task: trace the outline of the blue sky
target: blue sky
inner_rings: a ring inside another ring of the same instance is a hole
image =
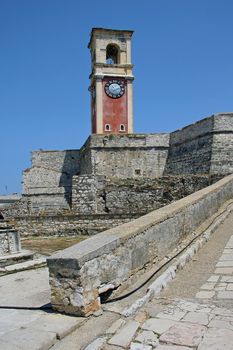
[[[79,148],[90,134],[90,115],[88,85],[88,78],[90,71],[90,59],[87,45],[92,27],[102,27],[120,29],[131,29],[135,31],[132,41],[132,61],[134,65],[134,131],[139,133],[148,132],[167,132],[180,128],[214,113],[233,110],[233,0],[120,0],[116,1],[42,0],[0,0],[0,108],[1,134],[0,141],[1,151],[0,184],[0,194],[21,192],[21,171],[30,166],[30,151],[41,149],[72,149]]]

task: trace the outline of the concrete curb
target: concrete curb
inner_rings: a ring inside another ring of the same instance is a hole
[[[47,266],[46,258],[41,258],[39,259],[31,260],[20,263],[7,266],[3,268],[0,268],[0,277],[5,275],[23,271],[33,269],[45,267]]]

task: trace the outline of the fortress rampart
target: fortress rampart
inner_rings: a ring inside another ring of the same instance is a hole
[[[32,166],[23,172],[23,196],[20,201],[5,209],[1,210],[5,218],[10,220],[20,231],[22,235],[29,234],[35,235],[68,234],[76,234],[83,233],[92,234],[135,218],[182,198],[213,183],[217,180],[233,172],[233,113],[221,113],[201,120],[184,128],[171,133],[153,134],[91,135],[80,150],[50,151],[38,151],[32,152]]]

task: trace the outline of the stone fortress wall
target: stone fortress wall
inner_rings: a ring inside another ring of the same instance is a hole
[[[141,177],[154,178],[162,176],[165,168],[169,146],[169,134],[133,134],[115,135],[111,134],[109,135],[91,135],[85,145],[80,151],[81,155],[80,168],[80,175],[87,174],[103,175],[112,177],[125,178]]]
[[[233,172],[233,161],[232,157],[233,145],[233,140],[232,136],[233,132],[233,113],[221,113],[201,120],[180,130],[170,133],[170,143],[165,172],[167,174],[209,174],[211,175],[216,174],[227,175]]]
[[[54,234],[72,234],[85,233],[92,234],[127,221],[161,207],[186,196],[211,184],[222,177],[233,172],[233,113],[222,113],[201,120],[180,130],[167,134],[91,135],[80,150],[54,151],[36,151],[32,153],[32,167],[24,171],[23,178],[23,198],[17,203],[3,211],[4,217],[10,219],[23,234],[49,235]]]
[[[32,157],[31,159],[32,167],[23,171],[23,196],[29,200],[29,210],[32,212],[40,210],[41,211],[48,211],[52,208],[55,210],[70,209],[69,203],[70,204],[72,189],[72,177],[80,171],[80,150],[67,150],[65,151],[36,151],[32,152]]]

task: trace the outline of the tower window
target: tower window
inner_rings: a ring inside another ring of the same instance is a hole
[[[105,131],[111,131],[111,127],[110,124],[105,124]]]
[[[135,169],[135,175],[141,175],[141,170],[139,169]]]
[[[116,45],[110,44],[109,44],[106,49],[106,63],[109,64],[118,64],[119,62],[119,49]]]
[[[126,129],[125,130],[125,125],[124,124],[120,124],[119,132],[120,131],[125,131]]]

